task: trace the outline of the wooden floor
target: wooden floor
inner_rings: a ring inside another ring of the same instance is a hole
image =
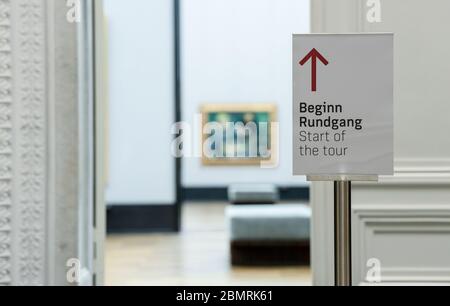
[[[229,251],[224,214],[225,205],[217,204],[187,204],[184,209],[183,218],[183,232],[179,234],[150,234],[128,235],[114,235],[108,236],[106,244],[106,285],[169,285],[178,286],[183,285],[190,286],[213,285],[221,286],[236,285],[253,285],[257,286],[266,285],[312,285],[310,267],[264,268],[232,268],[229,263]]]

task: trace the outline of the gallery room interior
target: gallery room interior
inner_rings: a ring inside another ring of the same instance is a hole
[[[109,0],[104,3],[108,37],[108,56],[109,162],[106,192],[108,237],[106,241],[105,280],[107,284],[121,284],[124,280],[154,284],[201,284],[207,280],[212,284],[312,284],[308,260],[301,262],[302,257],[309,257],[309,227],[308,186],[303,177],[293,177],[291,172],[290,149],[280,149],[279,165],[271,169],[261,169],[259,156],[265,153],[258,149],[255,158],[227,159],[198,155],[197,148],[206,140],[207,134],[202,135],[197,125],[211,122],[269,122],[280,120],[280,131],[289,130],[291,123],[291,33],[306,33],[310,31],[309,3],[305,1],[287,1],[281,6],[272,1],[184,1],[175,15],[171,1],[134,0],[133,7],[119,0]],[[251,205],[257,215],[272,209],[274,214],[287,215],[285,222],[289,222],[289,214],[305,214],[304,234],[287,232],[285,236],[268,236],[277,224],[247,237],[248,226],[258,226],[257,219],[241,224],[234,241],[229,238],[227,213],[240,215],[246,204],[231,212],[233,201]],[[182,132],[189,134],[191,148],[177,164],[170,150],[173,139],[171,128],[178,114],[178,121],[190,126]],[[146,269],[133,277],[132,270],[123,275],[123,265],[136,266],[142,256],[148,256]],[[272,134],[268,142],[280,141],[279,148],[291,148],[291,138]],[[134,245],[137,258],[124,261],[125,256]],[[244,193],[243,199],[234,200],[228,196],[235,190]],[[245,139],[235,148],[246,157]],[[174,93],[175,73],[179,74],[179,89]],[[153,235],[129,235],[135,232],[157,232]],[[264,267],[246,267],[259,260]],[[290,252],[299,252],[300,258],[289,258]],[[174,52],[179,53],[179,62],[174,62]],[[123,75],[129,75],[129,82],[123,83]],[[264,251],[268,258],[254,256]],[[280,248],[286,249],[277,256],[276,251]],[[136,41],[136,36],[149,38]],[[178,22],[179,32],[173,33]],[[264,150],[271,150],[269,142]],[[258,245],[258,240],[268,240]],[[245,246],[255,244],[253,248]]]
[[[450,63],[446,58],[450,51],[450,35],[449,0],[245,0],[90,0],[70,1],[46,0],[13,0],[0,2],[0,285],[131,286],[334,286],[337,281],[336,209],[337,187],[333,182],[295,174],[295,102],[299,103],[300,112],[325,119],[300,121],[300,127],[363,130],[365,121],[356,116],[332,121],[330,116],[344,112],[343,105],[333,99],[316,104],[295,100],[293,90],[293,68],[301,59],[293,55],[293,34],[387,34],[393,37],[393,88],[393,174],[351,184],[348,223],[350,272],[350,285],[450,285],[450,140],[446,135],[450,128]],[[327,142],[330,134],[301,132],[300,142]],[[349,148],[326,151],[326,156],[345,157]],[[318,75],[330,64],[323,58]],[[371,167],[369,159],[360,169]],[[367,99],[377,93],[367,91]]]

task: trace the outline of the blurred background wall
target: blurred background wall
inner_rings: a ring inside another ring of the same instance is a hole
[[[200,106],[205,103],[273,103],[277,105],[280,124],[280,165],[273,169],[265,170],[252,166],[204,167],[199,158],[184,158],[181,170],[182,176],[181,183],[184,188],[206,188],[215,187],[226,188],[229,184],[242,182],[253,183],[264,182],[286,187],[297,187],[308,186],[304,179],[292,177],[291,136],[291,37],[292,33],[309,33],[309,1],[284,0],[282,5],[274,0],[251,0],[247,1],[227,0],[192,0],[180,2],[179,18],[180,22],[181,88],[181,119],[193,124],[194,115],[200,112]],[[125,5],[121,0],[106,0],[105,5],[106,25],[108,41],[109,75],[109,113],[107,185],[106,202],[113,205],[132,204],[162,205],[173,204],[176,199],[176,181],[175,162],[170,153],[170,144],[173,137],[170,133],[170,127],[175,119],[175,78],[174,71],[175,18],[173,1],[155,0],[131,0]],[[200,145],[199,134],[194,132],[193,146]]]
[[[173,204],[175,200],[175,165],[170,149],[172,138],[169,130],[175,119],[174,64],[174,24],[173,1],[161,0],[130,0],[125,2],[121,0],[104,0],[109,44],[108,52],[109,60],[109,136],[107,192],[106,201],[110,204]]]
[[[192,121],[195,114],[199,112],[201,104],[210,103],[273,103],[277,105],[280,124],[280,164],[276,169],[263,170],[257,167],[204,167],[199,159],[188,158],[183,161],[183,173],[182,182],[185,187],[222,187],[234,183],[270,183],[283,186],[306,185],[304,178],[292,177],[292,141],[291,137],[292,119],[292,90],[291,86],[292,72],[292,33],[308,33],[310,28],[310,18],[309,1],[287,0],[280,1],[266,0],[184,0],[181,7],[182,118],[186,121]],[[194,146],[199,142],[197,132]]]

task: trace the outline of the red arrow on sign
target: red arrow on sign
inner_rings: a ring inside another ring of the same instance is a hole
[[[319,59],[326,67],[329,63],[328,60],[314,48],[299,62],[301,66],[305,65],[311,58],[312,63],[311,66],[312,76],[311,80],[312,84],[312,92],[316,92],[317,90],[317,59]]]

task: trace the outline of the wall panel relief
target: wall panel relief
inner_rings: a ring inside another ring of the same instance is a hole
[[[14,144],[17,156],[17,168],[14,176],[16,189],[14,198],[16,207],[18,230],[16,237],[18,244],[18,273],[16,281],[21,285],[39,285],[45,282],[44,272],[45,268],[46,194],[46,148],[46,34],[45,0],[14,0],[15,23],[13,24],[14,42],[13,48],[15,71],[13,83],[15,92],[14,99],[16,106],[16,140]]]
[[[7,285],[12,283],[12,264],[11,260],[12,254],[11,248],[12,234],[12,191],[13,163],[12,159],[13,149],[12,145],[13,137],[13,127],[12,110],[13,106],[12,91],[12,55],[11,51],[12,47],[11,42],[11,0],[1,0],[0,3],[0,285]]]
[[[39,285],[56,284],[56,272],[61,274],[58,280],[65,279],[65,266],[57,271],[54,266],[56,261],[65,262],[66,258],[59,260],[55,245],[55,221],[60,217],[56,211],[52,193],[57,188],[54,177],[63,167],[50,166],[56,155],[65,156],[64,152],[55,152],[58,132],[50,128],[51,124],[59,114],[55,108],[56,94],[67,90],[57,88],[55,84],[56,75],[61,76],[70,75],[74,81],[69,86],[77,87],[76,61],[76,26],[65,22],[66,7],[64,2],[57,0],[0,0],[0,285]],[[63,233],[67,253],[73,254],[71,247],[67,247],[76,237],[73,228],[68,229],[57,229]],[[78,102],[76,94],[71,94],[65,99],[58,99],[59,103],[76,107]],[[57,37],[60,45],[67,45],[69,50],[75,51],[68,56],[56,47]],[[74,34],[57,36],[60,28],[72,30]],[[76,140],[77,134],[76,125],[70,137]],[[76,122],[78,114],[72,111],[69,115]],[[58,66],[59,58],[65,58],[65,62]],[[70,179],[70,183],[79,179],[74,175]],[[55,26],[59,15],[61,25]],[[57,184],[69,184],[64,179]],[[64,201],[57,204],[63,207]],[[74,163],[71,159],[66,163]]]

